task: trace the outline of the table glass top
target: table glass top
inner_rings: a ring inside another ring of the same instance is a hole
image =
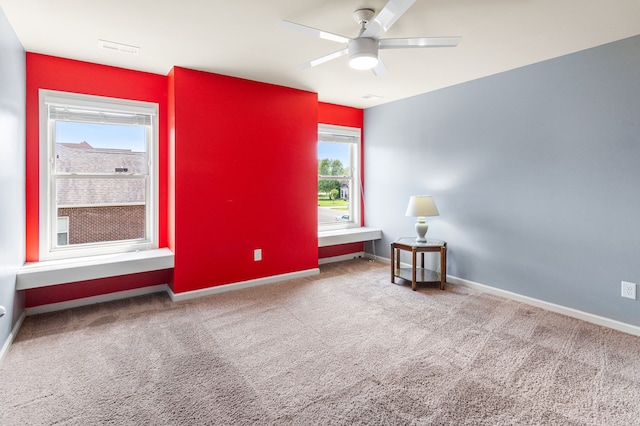
[[[427,242],[416,242],[416,237],[401,237],[394,241],[394,243],[410,246],[425,247],[437,247],[446,245],[445,241],[427,238]]]

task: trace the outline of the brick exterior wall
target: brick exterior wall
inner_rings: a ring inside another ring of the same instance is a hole
[[[58,209],[58,217],[69,217],[69,244],[77,244],[145,238],[145,205],[129,205],[127,206],[76,207]]]

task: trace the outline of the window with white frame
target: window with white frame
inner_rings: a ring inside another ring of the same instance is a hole
[[[319,230],[337,229],[360,226],[360,195],[359,169],[360,161],[360,129],[333,125],[320,124],[318,128],[318,224]]]
[[[68,229],[69,217],[62,217],[58,216],[57,219],[57,246],[63,246],[68,245]]]
[[[152,103],[44,90],[40,90],[40,260],[46,260],[131,251],[157,247],[157,149],[157,104]]]

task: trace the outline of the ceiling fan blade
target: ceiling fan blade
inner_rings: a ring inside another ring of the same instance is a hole
[[[346,37],[336,34],[324,31],[314,28],[292,22],[284,20],[280,20],[277,24],[279,27],[294,31],[300,32],[316,37],[323,39],[334,41],[341,43],[348,43],[350,39]]]
[[[390,0],[380,12],[376,16],[373,20],[368,23],[366,28],[360,37],[365,37],[379,39],[415,2],[415,0]]]
[[[385,39],[379,40],[379,49],[413,48],[438,47],[456,47],[460,42],[462,37],[424,37],[420,38],[405,38]]]
[[[372,70],[375,76],[380,76],[385,74],[388,73],[388,70],[380,57],[378,57],[378,64]]]
[[[340,50],[320,57],[299,65],[295,68],[302,69],[307,69],[321,64],[337,58],[347,54],[349,49],[345,48],[345,49]]]

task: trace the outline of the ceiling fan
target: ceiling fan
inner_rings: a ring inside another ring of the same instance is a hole
[[[278,21],[278,26],[324,39],[347,44],[347,47],[340,50],[320,57],[299,65],[298,68],[303,69],[313,67],[345,55],[349,55],[349,64],[351,68],[362,70],[372,69],[374,74],[378,76],[386,73],[387,69],[378,54],[378,49],[418,48],[441,47],[454,47],[458,45],[461,39],[460,37],[431,37],[409,38],[381,38],[398,19],[414,4],[416,0],[390,0],[376,16],[374,9],[367,8],[359,9],[354,12],[353,17],[360,26],[360,34],[354,38],[350,38],[285,20]]]

